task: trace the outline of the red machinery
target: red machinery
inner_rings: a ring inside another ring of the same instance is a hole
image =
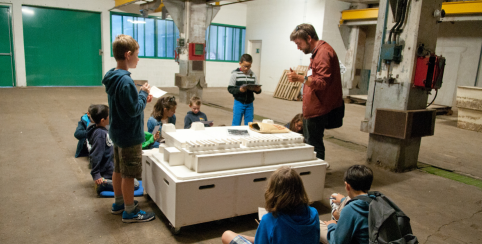
[[[189,43],[189,60],[205,60],[205,44],[195,43]]]
[[[441,88],[444,70],[445,64],[446,59],[441,56],[430,55],[432,56],[420,57],[417,58],[415,75],[414,82],[414,86],[426,89],[426,90],[437,89]]]

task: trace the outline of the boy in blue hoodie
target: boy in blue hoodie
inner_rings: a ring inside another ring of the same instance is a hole
[[[96,189],[98,194],[103,191],[113,191],[112,176],[114,170],[113,155],[113,144],[108,134],[108,130],[106,128],[109,124],[109,108],[105,105],[94,105],[89,109],[92,120],[96,124],[93,126],[89,126],[87,130],[87,138],[91,143],[90,158],[90,162],[92,166],[91,174],[96,185]],[[135,188],[139,189],[139,182],[135,181]]]
[[[369,227],[368,223],[369,205],[367,202],[358,199],[352,200],[354,197],[361,195],[367,195],[373,181],[373,173],[371,169],[363,165],[352,165],[345,173],[344,178],[346,191],[348,196],[346,197],[340,194],[333,194],[332,196],[334,204],[341,204],[339,211],[339,220],[335,220],[320,222],[320,242],[325,244],[346,243],[357,243],[362,244],[369,243]],[[337,215],[335,210],[334,214],[336,219]]]
[[[268,213],[263,216],[254,237],[239,235],[231,231],[223,232],[222,239],[223,244],[239,244],[243,243],[266,244],[313,244],[318,243],[320,238],[319,219],[318,213],[316,209],[309,206],[309,200],[307,195],[301,178],[297,172],[292,168],[287,166],[282,166],[271,175],[268,183],[268,187],[265,193],[265,207]]]
[[[112,69],[107,72],[102,82],[105,86],[106,92],[108,95],[110,126],[109,135],[114,145],[114,165],[113,184],[115,199],[111,212],[114,214],[122,213],[122,221],[127,223],[152,221],[155,217],[154,213],[147,213],[137,208],[134,201],[134,179],[140,177],[142,172],[142,144],[145,140],[144,135],[144,111],[147,102],[152,101],[152,96],[149,95],[150,87],[147,83],[141,86],[139,93],[133,80],[130,76],[129,68],[136,68],[138,61],[139,45],[131,36],[125,35],[118,35],[112,45],[114,58],[116,59],[117,67]]]

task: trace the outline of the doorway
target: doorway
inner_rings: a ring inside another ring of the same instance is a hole
[[[101,17],[100,13],[84,11],[28,6],[22,6],[23,29],[24,33],[25,61],[27,86],[101,86],[102,75]]]
[[[255,74],[258,80],[258,83],[260,83],[260,69],[261,59],[262,45],[262,41],[260,40],[250,40],[249,43],[249,53],[252,57],[253,58],[253,62],[251,68],[251,69]]]
[[[2,33],[0,36],[0,87],[12,87],[15,85],[14,68],[12,33],[11,16],[11,6],[0,5],[0,33]]]

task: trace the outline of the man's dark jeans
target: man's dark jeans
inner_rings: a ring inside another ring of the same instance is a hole
[[[323,141],[324,132],[326,123],[326,115],[316,117],[303,120],[303,133],[307,144],[314,146],[314,149],[316,153],[316,157],[323,160],[325,159],[325,149]]]

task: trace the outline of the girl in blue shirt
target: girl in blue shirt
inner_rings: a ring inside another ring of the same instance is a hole
[[[160,132],[162,128],[162,124],[169,123],[176,124],[176,119],[175,112],[177,107],[177,103],[174,96],[169,97],[163,97],[159,99],[154,106],[153,112],[152,112],[150,117],[147,122],[148,132],[152,133],[155,127],[159,124],[159,130],[154,137],[156,141],[151,148],[159,148],[159,144],[158,140],[160,139]]]
[[[319,218],[317,210],[309,206],[309,200],[307,195],[301,178],[295,170],[287,166],[283,166],[274,172],[271,176],[268,183],[268,187],[265,193],[265,207],[268,213],[262,217],[261,221],[254,237],[239,235],[231,231],[224,232],[222,239],[223,244],[237,244],[242,243],[269,244],[273,243],[280,244],[288,243],[311,244],[318,244],[320,239],[320,229]]]

